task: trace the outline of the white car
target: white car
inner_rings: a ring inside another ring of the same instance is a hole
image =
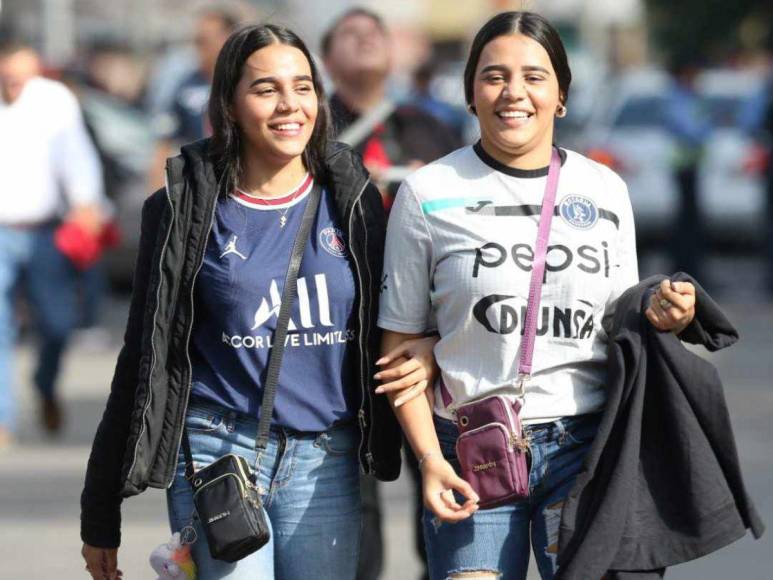
[[[667,241],[675,221],[679,195],[673,172],[673,162],[677,152],[676,143],[666,124],[665,112],[671,78],[663,71],[654,69],[631,71],[612,79],[601,87],[581,141],[584,154],[613,167],[627,183],[636,221],[639,241],[645,243]],[[711,135],[706,143],[698,177],[699,196],[708,234],[712,243],[723,245],[759,245],[764,234],[764,187],[759,151],[740,124],[740,113],[762,86],[762,78],[752,73],[728,70],[705,71],[696,78],[696,90],[701,96],[706,117],[712,125]]]

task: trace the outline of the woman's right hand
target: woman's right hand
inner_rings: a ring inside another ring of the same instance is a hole
[[[86,570],[90,573],[93,580],[114,580],[122,578],[122,571],[117,568],[117,555],[118,549],[98,548],[84,543],[82,549],[82,555],[86,563]]]
[[[443,522],[454,523],[466,519],[477,511],[479,498],[468,482],[457,475],[450,463],[438,452],[430,455],[421,464],[424,505]],[[454,489],[466,498],[465,504],[459,505],[453,494]]]

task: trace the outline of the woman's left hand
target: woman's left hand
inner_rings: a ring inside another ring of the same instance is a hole
[[[669,280],[663,280],[650,300],[650,306],[646,309],[645,313],[650,322],[659,330],[672,332],[679,335],[692,321],[695,315],[696,294],[694,285],[688,282],[673,282]]]
[[[407,340],[375,362],[377,366],[383,367],[400,358],[406,358],[406,361],[392,368],[378,372],[374,378],[383,382],[374,392],[381,394],[391,392],[401,392],[394,402],[394,406],[398,407],[418,396],[423,394],[428,385],[433,385],[438,373],[438,369],[433,352],[434,346],[439,340],[439,336],[432,336]]]

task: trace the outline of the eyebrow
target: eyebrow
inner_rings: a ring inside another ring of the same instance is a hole
[[[256,85],[264,83],[275,83],[278,81],[277,77],[261,77],[251,82],[249,86],[250,88]],[[306,81],[313,82],[312,76],[307,75],[299,75],[292,78],[292,80],[296,82],[301,81]]]
[[[504,65],[495,64],[493,65],[489,65],[483,68],[480,74],[484,74],[488,72],[508,72],[511,70]],[[550,71],[542,67],[534,65],[528,65],[520,67],[523,72],[542,72],[549,75]]]

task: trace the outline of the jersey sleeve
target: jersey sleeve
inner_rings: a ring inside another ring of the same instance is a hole
[[[378,325],[385,330],[409,334],[425,333],[433,327],[430,297],[432,262],[432,245],[429,231],[417,197],[409,185],[405,181],[399,189],[391,211],[387,229],[384,264],[384,275],[382,285]]]
[[[619,207],[620,221],[618,233],[616,240],[616,262],[613,266],[612,288],[605,308],[604,319],[604,326],[607,327],[611,322],[618,298],[629,288],[637,284],[639,280],[634,218],[627,187],[623,180],[617,174],[612,174],[609,180],[610,186],[614,188],[615,196],[621,200]]]

